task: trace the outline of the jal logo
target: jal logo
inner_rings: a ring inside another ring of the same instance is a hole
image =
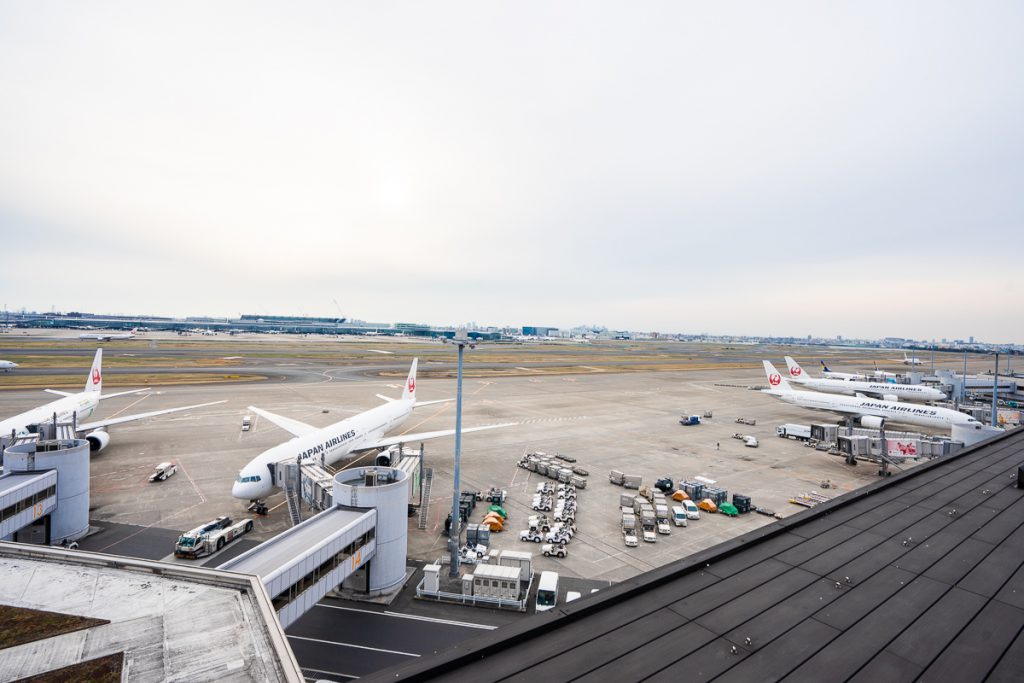
[[[101,379],[101,374],[99,369],[94,369],[92,373],[92,383],[95,385],[100,383]]]
[[[415,390],[416,383],[414,378],[409,378],[408,385],[408,389],[410,393],[414,392]]]
[[[799,376],[802,372],[802,368],[798,367],[793,367],[789,369],[792,376]]]
[[[781,376],[776,373],[769,375],[768,380],[769,378],[769,383],[773,386],[778,386],[781,382]]]

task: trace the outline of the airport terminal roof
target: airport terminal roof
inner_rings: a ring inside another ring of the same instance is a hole
[[[34,623],[23,619],[38,620],[39,639],[4,647],[0,642],[0,680],[17,680],[112,655],[121,663],[125,681],[302,681],[302,674],[259,579],[200,567],[184,567],[142,560],[0,541],[0,610],[10,618],[21,618],[19,629],[31,631]],[[60,614],[63,622],[78,625],[55,635],[47,629],[54,616],[27,612],[25,608]]]
[[[811,680],[1020,680],[1024,657],[1024,489],[1018,488],[1017,467],[1024,462],[1024,429],[1017,429],[946,458],[935,460],[559,608],[454,647],[442,653],[374,674],[369,680],[421,680],[442,678],[446,681],[548,680],[627,681],[671,677],[686,681]]]

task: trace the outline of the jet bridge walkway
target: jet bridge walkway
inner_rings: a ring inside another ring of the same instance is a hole
[[[217,569],[259,576],[266,589],[283,628],[287,628],[327,594],[375,557],[377,513],[376,509],[363,510],[337,506],[312,517],[245,553],[221,565]]]
[[[13,540],[14,534],[54,511],[57,505],[57,470],[52,470],[27,472],[11,472],[0,476],[0,539]]]

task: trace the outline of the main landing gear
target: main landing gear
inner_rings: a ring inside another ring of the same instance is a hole
[[[249,511],[259,515],[265,516],[269,514],[269,510],[264,500],[252,499],[247,509]]]

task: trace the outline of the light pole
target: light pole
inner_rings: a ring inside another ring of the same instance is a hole
[[[451,340],[444,338],[443,342],[457,344],[458,350],[456,416],[455,443],[452,510],[449,534],[449,547],[451,555],[449,576],[453,578],[459,576],[459,555],[461,535],[460,498],[461,423],[462,405],[462,391],[463,355],[465,347],[475,348],[476,342],[470,339],[465,328],[459,328]]]
[[[991,424],[993,427],[998,426],[998,410],[997,406],[998,402],[998,390],[999,368],[999,353],[995,352],[995,368],[993,384],[993,392],[992,405],[991,409],[992,413]]]

